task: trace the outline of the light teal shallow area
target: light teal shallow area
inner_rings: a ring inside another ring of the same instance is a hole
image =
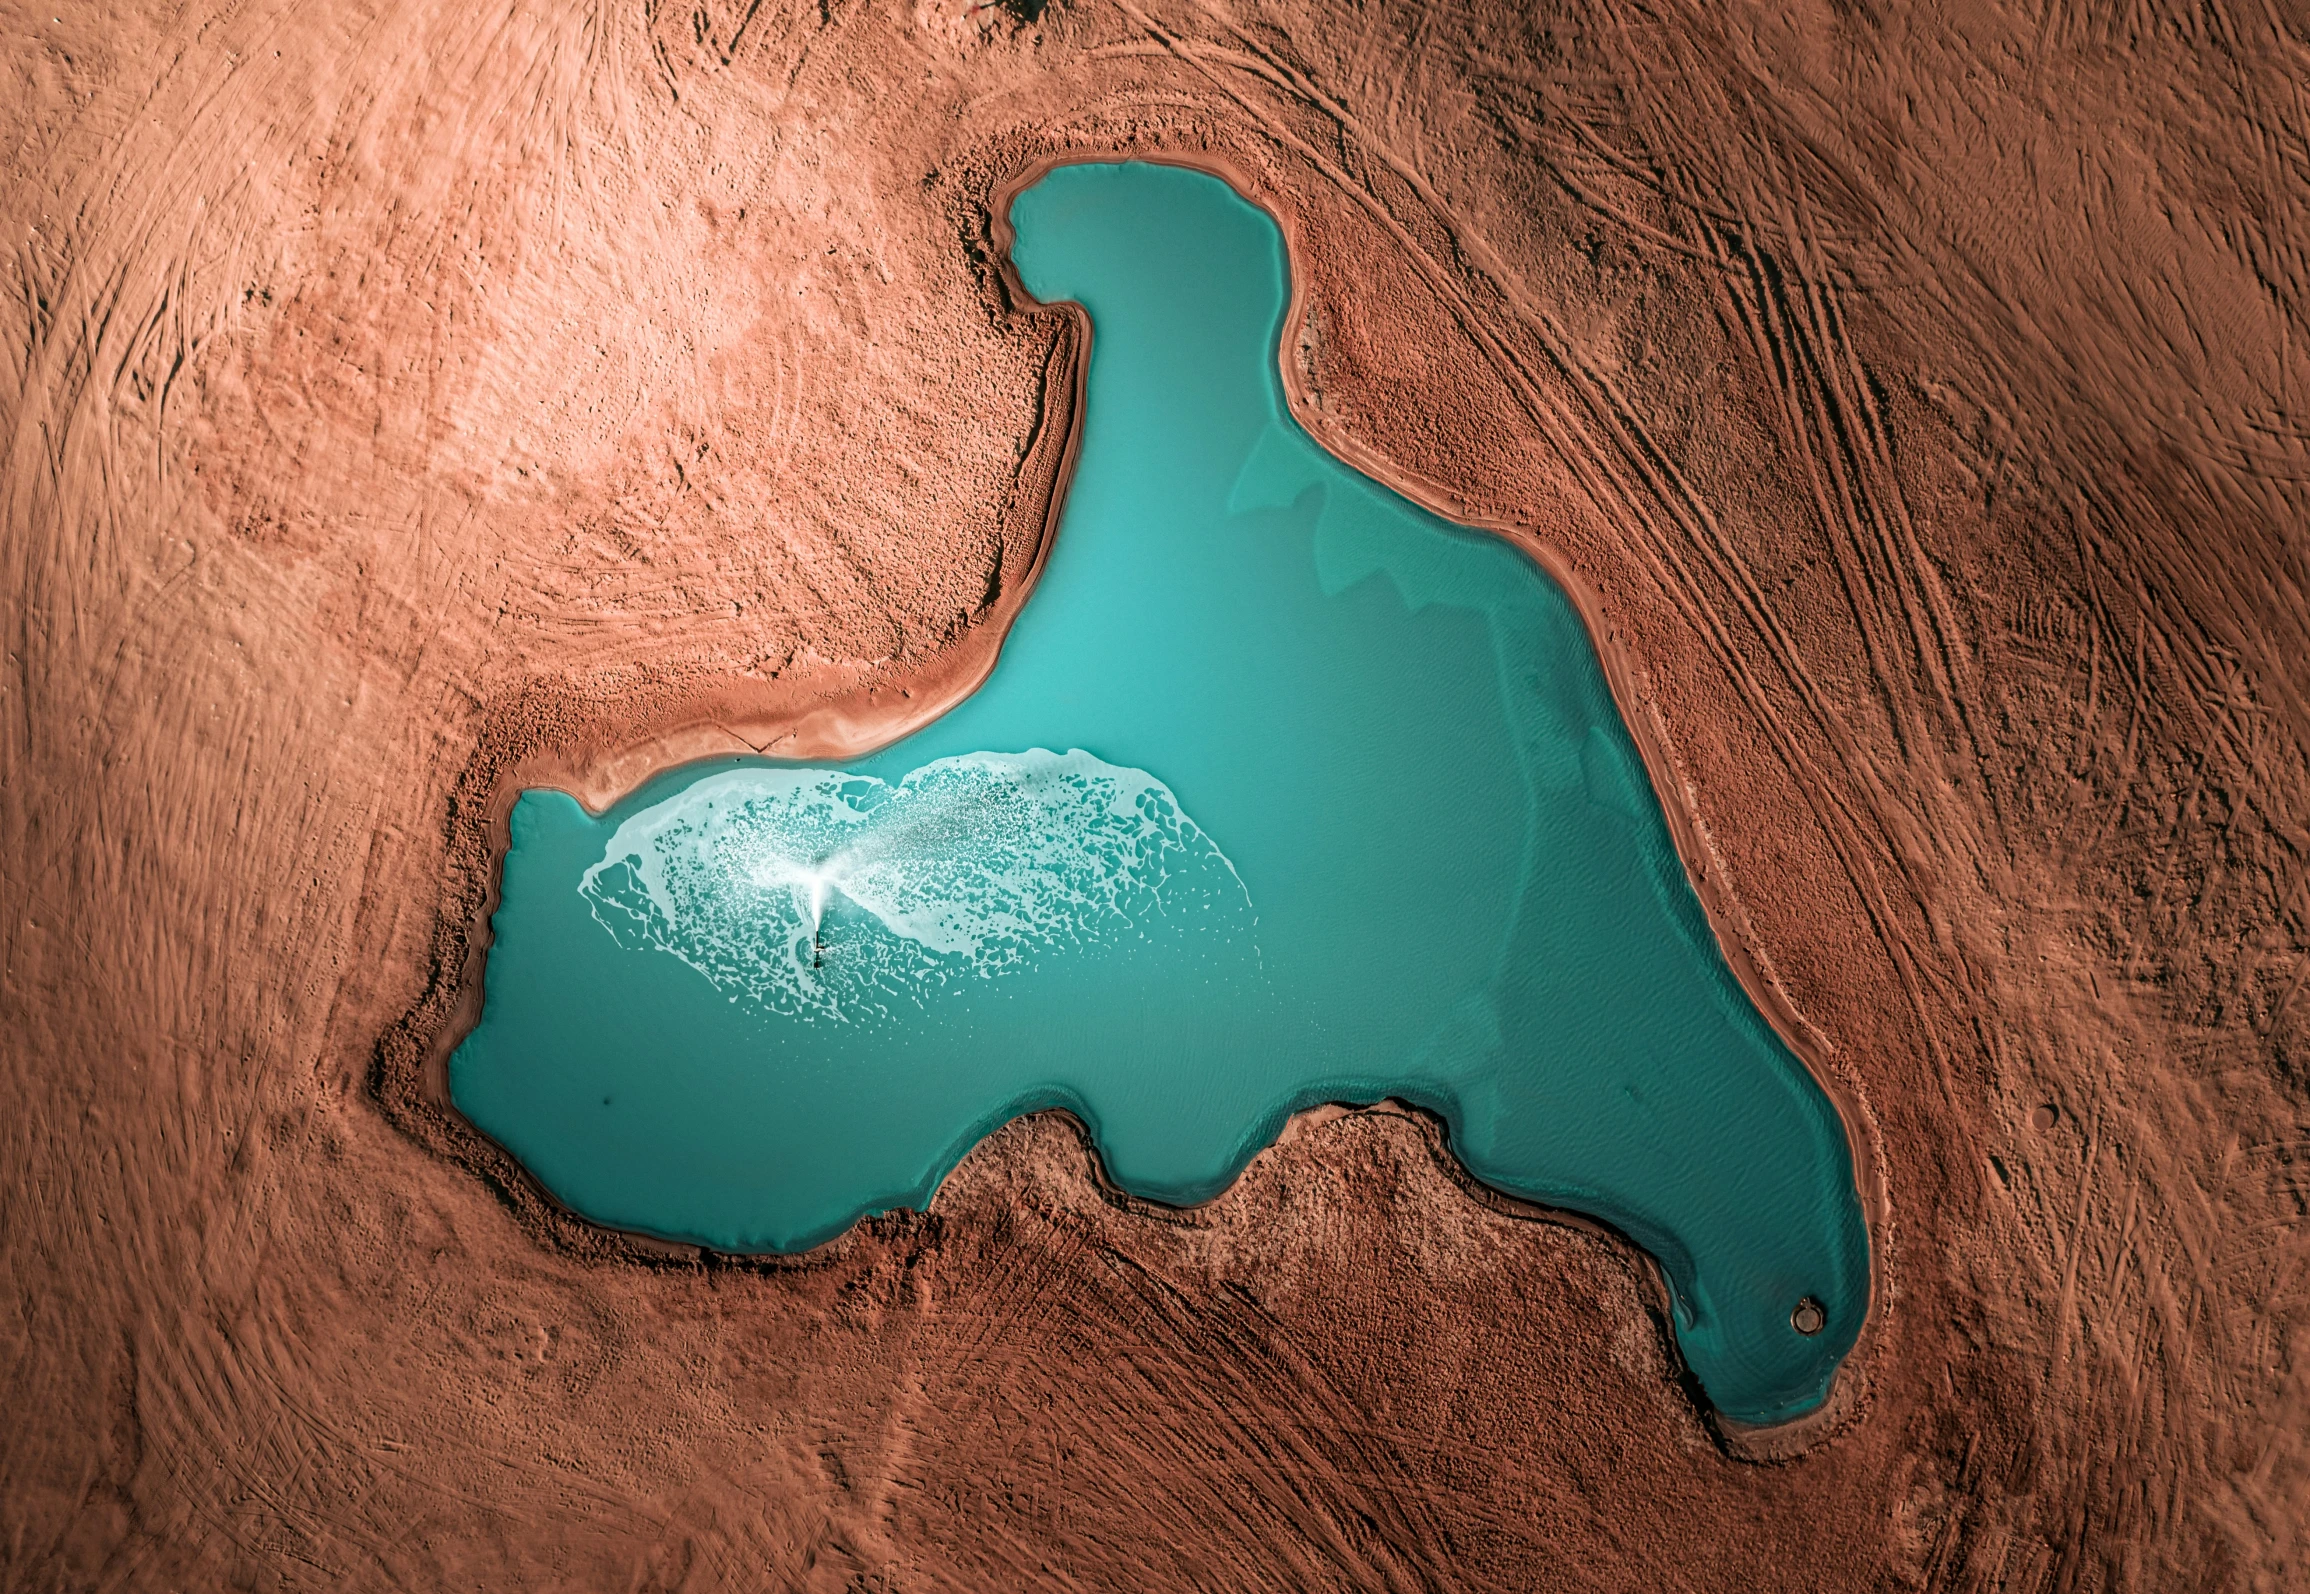
[[[1288,265],[1275,223],[1211,176],[1137,163],[1064,166],[1017,198],[1015,265],[1038,298],[1082,302],[1096,328],[1080,461],[1047,566],[986,686],[939,721],[877,755],[835,768],[727,761],[670,772],[597,820],[562,793],[528,791],[516,805],[480,1024],[451,1060],[455,1103],[572,1208],[601,1222],[739,1252],[800,1251],[883,1209],[926,1206],[944,1175],[986,1132],[1019,1113],[1064,1106],[1089,1125],[1110,1177],[1133,1194],[1182,1205],[1216,1196],[1302,1107],[1396,1097],[1440,1113],[1465,1167],[1497,1190],[1604,1219],[1656,1258],[1669,1280],[1681,1353],[1722,1414],[1768,1424],[1817,1406],[1867,1310],[1868,1239],[1839,1115],[1727,970],[1574,606],[1527,557],[1423,511],[1325,454],[1288,417],[1276,365]],[[1791,1311],[1807,1295],[1827,1309],[1822,1333],[1798,1334]]]

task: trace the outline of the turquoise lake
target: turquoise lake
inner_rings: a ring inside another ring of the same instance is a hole
[[[1276,224],[1216,178],[1132,162],[1061,167],[1015,201],[1016,266],[1034,295],[1081,302],[1095,324],[1080,461],[1046,568],[985,687],[942,719],[875,755],[833,767],[728,760],[671,771],[597,819],[558,791],[527,791],[515,806],[480,1023],[450,1062],[454,1103],[570,1207],[600,1222],[742,1253],[803,1250],[884,1209],[925,1206],[952,1165],[1003,1120],[1053,1106],[1079,1114],[1120,1187],[1174,1205],[1216,1196],[1299,1108],[1396,1097],[1436,1111],[1469,1172],[1498,1190],[1604,1219],[1652,1255],[1668,1277],[1680,1350],[1718,1411],[1748,1423],[1781,1421],[1818,1405],[1868,1306],[1869,1242],[1839,1114],[1726,967],[1577,612],[1558,586],[1511,546],[1433,517],[1323,452],[1289,418],[1276,369],[1289,266]],[[1826,1310],[1820,1333],[1799,1334],[1791,1312],[1807,1296]]]

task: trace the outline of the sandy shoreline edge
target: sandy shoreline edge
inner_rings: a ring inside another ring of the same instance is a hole
[[[450,1102],[447,1059],[479,1021],[491,920],[499,904],[512,808],[525,789],[559,789],[597,815],[652,779],[684,766],[733,756],[824,762],[863,756],[926,726],[968,697],[992,674],[1010,627],[1035,589],[1056,535],[1080,448],[1092,328],[1080,305],[1034,300],[1011,263],[1013,200],[1059,166],[1130,160],[1184,167],[1216,177],[1278,225],[1286,247],[1288,296],[1275,355],[1290,415],[1319,447],[1410,501],[1458,525],[1498,536],[1530,558],[1572,601],[1602,667],[1615,705],[1641,756],[1677,851],[1727,963],[1755,1005],[1833,1103],[1844,1130],[1869,1237],[1869,1295],[1863,1325],[1820,1407],[1782,1424],[1752,1427],[1717,1413],[1680,1359],[1667,1280],[1649,1254],[1603,1220],[1511,1197],[1477,1181],[1453,1155],[1440,1117],[1405,1102],[1317,1105],[1289,1115],[1261,1158],[1310,1129],[1355,1113],[1385,1111],[1412,1119],[1456,1186],[1493,1209],[1602,1236],[1635,1256],[1671,1367],[1726,1452],[1749,1461],[1794,1459],[1846,1427],[1864,1411],[1889,1297],[1886,1250],[1891,1228],[1884,1148],[1859,1083],[1778,982],[1703,827],[1656,713],[1600,600],[1560,553],[1526,527],[1475,513],[1448,491],[1381,458],[1325,423],[1288,351],[1306,310],[1302,239],[1291,215],[1236,163],[1211,152],[1128,147],[1048,152],[995,185],[987,209],[990,272],[1003,316],[1057,322],[1034,431],[1003,518],[1030,526],[1024,560],[1006,559],[999,592],[959,639],[909,667],[815,664],[790,677],[735,679],[688,671],[644,678],[620,702],[574,701],[543,686],[494,713],[459,784],[448,819],[448,881],[424,994],[377,1043],[371,1089],[401,1130],[489,1183],[540,1241],[607,1261],[789,1268],[833,1264],[863,1227],[920,1221],[903,1211],[863,1219],[833,1241],[794,1255],[731,1254],[600,1224],[565,1206]],[[1108,1201],[1151,1217],[1181,1212],[1114,1187],[1081,1120],[1054,1108],[1076,1126],[1097,1188]]]

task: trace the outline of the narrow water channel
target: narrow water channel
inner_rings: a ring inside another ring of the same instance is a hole
[[[528,791],[516,805],[479,1026],[451,1059],[454,1102],[571,1207],[599,1221],[739,1252],[804,1250],[887,1208],[925,1205],[952,1164],[1008,1117],[1063,1105],[1090,1125],[1111,1178],[1139,1196],[1186,1205],[1217,1195],[1300,1107],[1398,1097],[1439,1112],[1467,1169],[1493,1188],[1604,1219],[1651,1253],[1670,1280],[1680,1349],[1720,1412],[1748,1423],[1778,1422],[1818,1405],[1867,1308],[1868,1239],[1839,1115],[1727,969],[1575,608],[1544,572],[1504,542],[1439,520],[1324,453],[1289,418],[1276,369],[1288,261],[1275,223],[1212,176],[1131,162],[1061,167],[1014,202],[1015,266],[1033,294],[1083,303],[1095,326],[1080,462],[1046,568],[985,687],[939,721],[873,756],[832,768],[724,761],[668,773],[597,820],[560,792]]]

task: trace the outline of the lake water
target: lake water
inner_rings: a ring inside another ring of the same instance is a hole
[[[1179,1205],[1210,1199],[1304,1106],[1397,1097],[1438,1111],[1466,1168],[1497,1189],[1605,1219],[1658,1259],[1672,1287],[1680,1348],[1719,1411],[1748,1422],[1780,1421],[1818,1404],[1867,1307],[1868,1240],[1838,1114],[1726,969],[1582,624],[1561,589],[1506,543],[1438,520],[1323,453],[1287,415],[1276,365],[1288,261],[1273,221],[1211,176],[1141,163],[1062,167],[1016,200],[1016,266],[1037,297],[1081,301],[1095,326],[1080,463],[1047,566],[986,686],[942,719],[877,755],[832,768],[729,760],[668,773],[598,820],[562,793],[528,791],[515,808],[480,1024],[450,1063],[455,1103],[571,1207],[601,1222],[739,1252],[800,1251],[870,1213],[927,1203],[949,1168],[994,1126],[1025,1111],[1065,1106],[1090,1126],[1110,1177],[1131,1193]],[[1826,1313],[1815,1335],[1791,1326],[1806,1296]],[[1503,1354],[1547,1354],[1503,1324]]]

